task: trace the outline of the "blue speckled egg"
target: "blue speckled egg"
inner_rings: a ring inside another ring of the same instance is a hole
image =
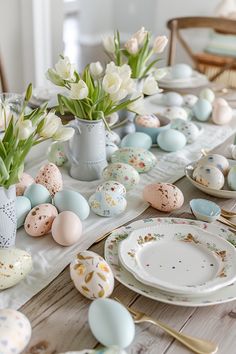
[[[184,105],[191,108],[194,106],[198,99],[199,98],[195,95],[191,94],[187,94],[183,96],[184,101]]]
[[[236,192],[236,166],[232,166],[234,167],[231,167],[227,177],[227,181],[229,186],[231,190],[235,190]]]
[[[119,182],[124,185],[127,191],[132,189],[133,187],[139,183],[140,179],[139,173],[130,165],[123,163],[113,163],[109,165],[108,165],[103,171],[102,175],[104,180],[114,180]]]
[[[185,135],[187,142],[187,144],[190,144],[194,142],[198,137],[200,133],[199,129],[197,126],[197,125],[190,121],[185,121],[178,119],[171,125],[172,128],[177,130],[181,132]]]
[[[141,132],[137,132],[135,133],[129,134],[124,137],[121,142],[121,147],[140,147],[148,150],[150,149],[152,144],[152,140],[150,136],[147,134]]]
[[[124,211],[126,209],[127,203],[126,199],[121,195],[113,192],[101,191],[97,192],[95,192],[89,199],[89,204],[91,208],[92,211],[96,214],[100,216],[111,217],[118,215]]]
[[[157,140],[158,145],[159,145],[162,150],[172,152],[177,151],[183,148],[186,144],[186,138],[184,134],[174,129],[171,129],[164,131],[158,135]]]
[[[188,78],[192,76],[192,68],[188,65],[183,63],[179,63],[174,65],[171,70],[171,74],[173,79],[179,79]]]
[[[17,228],[19,228],[22,226],[23,226],[25,219],[31,209],[31,203],[29,199],[27,197],[23,196],[20,196],[16,197],[16,210],[17,224]]]
[[[164,110],[163,115],[167,118],[171,120],[179,118],[180,119],[187,120],[188,118],[188,114],[186,110],[184,108],[180,107],[172,106],[174,107],[168,107]]]
[[[175,92],[169,92],[165,94],[163,98],[163,103],[168,106],[181,106],[183,103],[183,98],[179,93]]]
[[[117,145],[112,142],[107,141],[106,144],[106,158],[108,162],[111,160],[111,156],[113,153],[119,149]]]
[[[29,199],[31,203],[31,207],[33,208],[38,205],[40,204],[51,203],[52,201],[50,194],[46,187],[45,187],[42,185],[37,183],[37,184],[34,183],[27,187],[23,195]]]
[[[60,213],[61,212],[66,211],[70,211],[76,214],[80,219],[80,220],[84,220],[88,217],[90,210],[87,200],[79,193],[75,191],[71,190],[63,190],[56,193],[53,200],[54,204]]]
[[[126,148],[121,148],[114,153],[111,157],[111,162],[114,163],[119,162],[126,163],[132,166],[140,173],[147,172],[155,166],[156,162],[156,157],[149,151],[142,148],[134,147],[124,147]]]
[[[107,142],[111,142],[117,145],[121,144],[120,143],[120,137],[116,132],[112,131],[110,131],[106,130],[105,135],[106,140]]]
[[[218,154],[208,154],[200,159],[197,163],[197,166],[213,166],[219,169],[225,175],[228,173],[229,169],[229,162],[226,157],[223,156]]]
[[[116,181],[110,180],[108,181],[106,181],[101,184],[96,188],[96,192],[104,191],[109,192],[113,192],[120,195],[125,196],[126,194],[126,188],[120,183]]]
[[[193,113],[196,118],[200,121],[206,121],[209,119],[212,112],[212,107],[211,103],[207,100],[202,98],[200,98],[193,107]]]

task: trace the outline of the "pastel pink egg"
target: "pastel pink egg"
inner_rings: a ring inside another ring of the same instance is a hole
[[[38,183],[44,185],[48,190],[52,197],[59,191],[63,189],[63,183],[62,176],[60,171],[56,165],[52,163],[48,163],[41,167],[35,179],[36,183]]]
[[[212,115],[212,120],[215,124],[219,125],[223,125],[228,123],[232,120],[233,114],[231,107],[228,105],[221,105],[217,104],[219,105],[214,105]]]
[[[21,177],[20,177],[19,181],[16,185],[16,194],[17,196],[21,196],[23,195],[26,188],[35,182],[34,178],[30,175],[26,173],[22,173]]]
[[[82,234],[82,224],[78,216],[74,213],[70,211],[63,211],[55,218],[52,224],[52,228],[51,232],[54,239],[57,243],[63,246],[69,246],[74,244],[79,241],[80,238]]]
[[[147,127],[154,128],[160,127],[160,122],[158,118],[154,115],[145,115],[141,116],[138,116],[136,119],[136,124],[140,125],[141,126]]]

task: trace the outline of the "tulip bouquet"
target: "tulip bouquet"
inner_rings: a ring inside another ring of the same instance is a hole
[[[139,31],[132,35],[124,45],[123,47],[121,46],[119,30],[115,32],[114,36],[108,36],[103,39],[103,44],[106,51],[112,58],[117,65],[121,65],[126,62],[130,67],[132,71],[131,77],[137,79],[141,79],[145,77],[151,73],[155,73],[153,77],[157,80],[164,76],[166,73],[162,69],[156,70],[154,68],[155,64],[161,59],[158,58],[152,59],[154,55],[157,55],[163,52],[167,44],[168,40],[166,36],[157,36],[154,40],[152,45],[151,33],[147,31],[142,27]],[[152,78],[148,80],[152,80],[152,86],[154,86],[154,82]],[[150,87],[150,81],[149,84]]]
[[[23,172],[24,166],[24,161],[31,148],[41,142],[51,138],[56,141],[65,141],[70,139],[75,131],[71,128],[63,126],[59,117],[55,115],[55,111],[46,112],[46,105],[31,111],[29,114],[25,114],[25,108],[31,97],[32,91],[32,86],[30,83],[25,95],[23,108],[18,118],[11,114],[9,112],[5,107],[0,107],[0,119],[4,128],[4,132],[0,140],[0,186],[7,188],[16,183]]]

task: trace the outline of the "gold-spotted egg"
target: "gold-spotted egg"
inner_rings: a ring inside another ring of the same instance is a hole
[[[30,340],[31,336],[31,325],[27,317],[22,313],[13,309],[6,308],[4,309],[0,309],[0,353],[5,354],[18,354],[22,353],[28,344]]]
[[[109,165],[103,170],[102,176],[105,181],[110,180],[114,180],[119,182],[124,185],[127,191],[131,190],[133,188],[139,183],[140,179],[139,173],[130,165],[123,163],[113,163]]]
[[[184,108],[180,107],[172,106],[174,107],[168,107],[163,111],[163,115],[167,118],[171,120],[179,118],[185,120],[189,119],[188,118],[188,114],[186,110]]]
[[[56,193],[53,200],[54,204],[60,213],[64,211],[70,211],[76,214],[82,221],[86,219],[89,216],[90,210],[87,200],[79,193],[75,191],[71,190],[63,190]]]
[[[184,134],[181,132],[174,129],[170,129],[163,131],[159,134],[157,138],[157,142],[160,148],[165,151],[172,152],[180,150],[186,145],[187,140]]]
[[[126,188],[120,183],[116,181],[115,181],[110,180],[106,181],[101,184],[96,188],[96,192],[104,191],[109,192],[113,192],[121,195],[124,196],[126,195]]]
[[[73,282],[78,291],[83,295],[88,298],[92,300],[98,298],[104,298],[108,297],[112,294],[114,287],[114,277],[110,267],[107,263],[102,257],[95,253],[90,251],[85,251],[78,253],[70,265],[70,275]]]
[[[161,211],[166,212],[170,212],[174,210],[178,209],[183,205],[184,201],[184,197],[182,192],[179,188],[172,184],[168,183],[157,183],[153,184],[146,185],[143,191],[143,199],[149,203],[154,208]]]
[[[214,90],[212,90],[209,88],[205,88],[201,90],[199,96],[199,97],[207,100],[211,103],[213,103],[213,102],[215,99],[215,95],[213,91]]]
[[[184,104],[186,106],[190,108],[192,108],[195,104],[197,102],[198,98],[196,95],[191,94],[187,94],[183,96]]]
[[[51,231],[53,239],[59,244],[63,246],[69,246],[74,244],[78,242],[81,237],[82,233],[82,224],[78,216],[74,213],[70,211],[63,211],[63,212],[57,215],[53,221]]]
[[[202,121],[206,121],[210,118],[212,111],[212,107],[211,103],[207,100],[202,98],[199,98],[197,102],[195,104],[192,109],[193,113],[197,120]]]
[[[35,179],[36,183],[38,183],[45,186],[48,190],[51,196],[53,197],[58,191],[62,190],[63,186],[63,182],[61,173],[57,166],[53,163],[48,163],[41,167]]]
[[[36,237],[41,236],[48,234],[51,230],[51,227],[53,222],[55,218],[58,214],[57,210],[54,205],[48,204],[42,204],[33,208],[28,214],[25,220],[24,226],[25,230],[28,235]]]
[[[112,142],[108,142],[110,141],[106,142],[106,158],[109,163],[111,161],[111,157],[113,153],[119,149],[117,145]]]
[[[221,170],[221,171],[225,176],[228,172],[229,168],[229,162],[226,157],[223,156],[218,154],[208,154],[200,159],[197,163],[197,166],[205,166],[205,165],[209,166],[213,166]]]
[[[163,103],[168,106],[182,106],[183,102],[183,98],[179,93],[175,92],[167,92],[163,97]]]
[[[197,182],[209,188],[219,190],[223,187],[224,183],[224,176],[222,172],[216,167],[208,165],[202,165],[204,166],[199,166],[194,169],[193,174],[193,179]]]
[[[20,176],[19,181],[16,185],[16,194],[17,196],[21,196],[23,195],[26,188],[35,182],[34,178],[30,175],[26,173],[22,173],[21,178]]]
[[[24,225],[24,222],[26,217],[31,209],[31,203],[29,199],[27,197],[23,196],[17,196],[16,199],[16,210],[17,224],[17,228],[19,228]]]
[[[108,192],[103,190],[101,191],[95,192],[89,199],[89,204],[92,211],[96,214],[100,216],[109,217],[113,217],[118,215],[122,213],[126,209],[127,203],[126,199],[121,195],[114,192]]]
[[[136,147],[124,147],[126,148],[121,148],[114,153],[111,157],[111,163],[115,163],[119,162],[126,163],[132,166],[140,173],[148,172],[150,170],[154,167],[157,161],[155,156],[149,151],[145,149]]]
[[[4,249],[0,249],[0,266],[1,270],[0,275],[0,290],[6,289],[11,287],[15,285],[25,278],[32,268],[32,258],[30,254],[26,251],[15,248],[6,248]],[[0,333],[1,336],[1,330]]]
[[[148,150],[150,149],[152,145],[152,141],[151,137],[147,134],[142,132],[136,132],[126,135],[122,140],[120,146],[123,147],[140,147],[145,149]]]
[[[200,131],[196,124],[190,121],[184,121],[179,119],[179,120],[176,121],[172,123],[171,127],[179,131],[185,135],[187,142],[187,144],[190,144],[194,142],[198,137],[200,133]]]
[[[229,186],[231,190],[235,190],[236,192],[236,166],[232,166],[229,171],[228,175],[227,176],[227,181]]]
[[[62,143],[58,142],[53,142],[48,149],[47,154],[48,161],[54,163],[56,166],[61,167],[67,160],[67,158],[64,150],[64,146]]]
[[[47,203],[51,203],[52,200],[49,192],[46,187],[40,184],[33,183],[28,187],[27,187],[24,193],[24,196],[28,198],[30,200],[32,208],[40,204]]]
[[[228,105],[214,104],[212,114],[212,120],[215,124],[219,125],[223,125],[227,124],[231,121],[233,116],[233,112],[230,106]]]

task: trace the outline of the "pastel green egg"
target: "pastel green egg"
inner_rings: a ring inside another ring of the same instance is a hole
[[[40,204],[51,203],[52,201],[49,191],[48,192],[47,188],[40,184],[32,184],[28,187],[27,187],[23,195],[29,199],[31,203],[31,207],[33,208],[38,205]]]
[[[151,137],[147,134],[140,132],[137,132],[126,135],[123,139],[122,139],[120,147],[140,147],[148,150],[150,149],[152,145],[152,141]]]
[[[71,190],[63,190],[56,193],[53,200],[54,205],[55,205],[59,212],[68,211],[70,211],[76,214],[80,219],[81,220],[85,220],[88,216],[90,212],[90,208],[86,199],[79,193],[75,191]]]
[[[212,107],[211,103],[207,100],[203,98],[200,98],[193,107],[193,113],[196,118],[200,121],[206,121],[209,119],[212,112]]]
[[[229,186],[231,190],[235,190],[236,192],[236,165],[232,167],[231,167],[227,177],[227,181]]]
[[[158,135],[157,140],[158,145],[159,145],[162,150],[172,152],[177,151],[183,148],[186,144],[186,138],[184,134],[174,129],[171,129],[164,131]]]
[[[23,226],[25,219],[31,209],[31,203],[29,199],[27,197],[23,196],[17,196],[16,199],[16,210],[17,224],[17,228],[19,228],[22,226]]]

